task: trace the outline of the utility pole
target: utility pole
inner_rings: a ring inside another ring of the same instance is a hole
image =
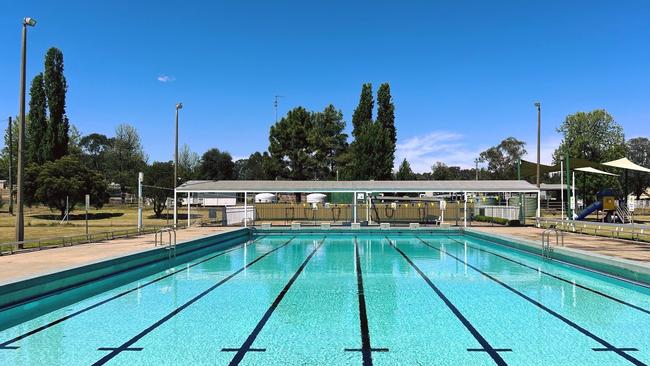
[[[541,147],[540,148],[541,141],[541,103],[536,101],[534,105],[537,109],[538,114],[537,133],[537,158],[536,179],[536,183],[538,190],[540,187],[540,161]]]
[[[475,180],[477,180],[478,182],[479,178],[478,171],[478,166],[479,160],[478,158],[474,160],[475,164]]]
[[[278,120],[278,114],[279,98],[285,97],[281,95],[275,95],[274,107],[275,109],[275,121],[277,124]]]
[[[174,175],[173,179],[174,179],[172,187],[175,192],[178,182],[178,174],[177,176],[178,170],[178,128],[179,110],[183,108],[183,104],[180,102],[176,104],[175,133],[175,142],[174,165]],[[175,228],[177,224],[177,219],[175,214],[174,223]],[[176,207],[176,202],[174,202],[174,207]]]
[[[17,175],[17,211],[15,229],[15,240],[19,242],[24,241],[24,155],[25,108],[26,63],[27,31],[28,26],[35,26],[36,22],[34,19],[27,17],[23,19],[21,63],[20,88],[19,103],[19,123]],[[18,247],[22,249],[22,243]]]
[[[8,175],[9,197],[9,213],[13,215],[13,150],[12,121],[12,117],[8,117],[8,133],[9,143],[8,141],[9,147],[9,168]]]

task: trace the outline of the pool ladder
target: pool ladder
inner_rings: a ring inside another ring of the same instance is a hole
[[[168,251],[168,258],[174,257],[176,256],[176,230],[171,227],[166,227],[158,230],[155,234],[155,246],[161,245],[162,246],[164,245],[163,240],[163,233],[168,233],[168,242],[166,248]],[[160,234],[160,241],[157,240]]]
[[[556,246],[564,246],[564,236],[563,231],[558,229],[554,225],[544,230],[542,234],[542,256],[545,258],[550,258],[552,252],[551,241],[551,233],[555,233]]]

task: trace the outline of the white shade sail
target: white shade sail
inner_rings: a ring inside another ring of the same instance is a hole
[[[608,162],[602,163],[602,165],[604,165],[618,168],[643,172],[650,173],[650,169],[643,167],[632,162],[628,159],[627,158],[623,158],[616,160]]]
[[[587,173],[600,174],[613,176],[617,176],[619,175],[603,171],[595,168],[589,167],[584,167],[575,169],[576,171],[589,172]]]

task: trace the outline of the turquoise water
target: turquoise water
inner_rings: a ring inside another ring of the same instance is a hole
[[[458,235],[390,235],[276,235],[260,237],[224,251],[216,252],[96,295],[0,331],[0,365],[228,365],[493,365],[618,365],[650,363],[650,289],[554,262],[548,261],[475,238]]]

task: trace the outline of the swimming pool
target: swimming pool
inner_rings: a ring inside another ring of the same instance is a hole
[[[204,256],[95,295],[0,331],[0,365],[15,365],[170,364],[313,365],[406,365],[429,364],[466,365],[617,365],[650,363],[650,292],[648,288],[500,246],[478,238],[452,233],[447,234],[392,232],[369,234],[299,234],[289,232],[255,237],[249,241]]]

